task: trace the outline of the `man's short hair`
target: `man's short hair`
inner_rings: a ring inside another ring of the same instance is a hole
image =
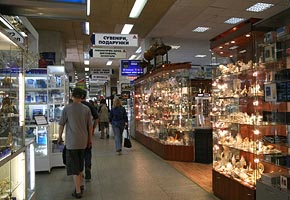
[[[85,90],[83,90],[83,95],[82,99],[85,99],[87,95],[87,91]]]
[[[84,90],[80,88],[77,87],[73,89],[72,96],[76,98],[83,98],[84,94]]]

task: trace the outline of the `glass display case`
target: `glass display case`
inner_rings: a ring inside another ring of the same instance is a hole
[[[192,106],[191,87],[189,76],[189,70],[192,66],[188,63],[184,63],[180,64],[173,64],[163,65],[163,67],[141,77],[134,81],[135,89],[135,134],[135,138],[162,157],[169,160],[193,161],[192,114],[191,110]]]
[[[213,119],[213,139],[214,143],[213,152],[213,191],[215,195],[222,199],[256,199],[256,194],[260,180],[274,181],[273,177],[278,176],[279,181],[281,176],[288,174],[287,158],[288,156],[288,132],[287,127],[288,121],[287,84],[289,80],[287,73],[289,66],[289,57],[287,57],[287,42],[289,39],[289,32],[286,31],[283,36],[278,39],[277,35],[271,31],[267,31],[265,24],[276,24],[274,27],[278,29],[281,26],[282,19],[289,19],[289,9],[287,10],[288,17],[283,17],[270,22],[260,22],[256,19],[251,19],[224,33],[222,40],[218,37],[214,38],[211,45],[212,50],[215,54],[216,63],[219,63],[214,73],[211,114]],[[289,21],[285,24],[289,29]],[[269,51],[269,46],[271,46],[271,54]],[[221,187],[221,185],[226,185],[226,187]],[[235,33],[230,31],[235,30]]]
[[[26,115],[25,119],[26,123],[26,138],[35,137],[35,157],[36,164],[35,171],[50,171],[51,167],[63,166],[61,151],[62,152],[64,145],[57,144],[58,132],[58,120],[60,119],[62,110],[67,102],[68,97],[68,80],[65,71],[64,66],[49,66],[45,69],[31,69],[26,72],[25,83],[26,87],[25,98],[25,109]],[[37,123],[36,116],[42,116],[44,117],[42,121]]]
[[[258,59],[258,63],[263,69],[265,75],[264,80],[264,85],[262,85],[263,93],[263,112],[261,113],[263,123],[268,126],[257,134],[259,140],[262,144],[258,158],[264,166],[263,174],[261,174],[261,178],[257,180],[256,186],[257,196],[256,194],[257,200],[264,200],[277,198],[284,199],[290,199],[290,184],[289,180],[290,158],[289,154],[290,152],[290,130],[289,126],[290,122],[290,109],[289,105],[290,99],[290,94],[288,86],[290,86],[290,20],[290,8],[270,18],[255,24],[254,27],[255,31],[262,33],[262,36],[256,38],[257,47],[256,51],[256,55]]]
[[[64,66],[48,66],[47,69],[48,85],[47,90],[48,88],[48,119],[50,126],[49,132],[50,140],[50,150],[51,148],[50,157],[51,167],[55,167],[64,166],[62,158],[62,151],[64,147],[64,144],[58,144],[57,139],[58,139],[59,127],[58,123],[61,117],[62,111],[65,105],[67,104],[69,92],[68,91],[69,87],[68,86],[68,79],[66,75]]]
[[[25,131],[26,131],[25,138],[35,138],[35,171],[50,171],[51,167],[50,164],[50,160],[48,152],[49,152],[49,134],[48,136],[49,130],[49,125],[47,120],[48,112],[48,104],[47,81],[47,69],[35,69],[31,69],[26,71],[25,80],[25,124],[26,122]],[[34,118],[38,116],[45,116],[46,121],[41,124],[37,124],[36,119]]]
[[[24,50],[23,46],[18,45],[17,41],[10,37],[10,36],[5,30],[0,27],[0,106],[0,185],[1,183],[0,192],[0,199],[25,199],[26,189],[25,147],[24,132],[24,79],[23,66]]]

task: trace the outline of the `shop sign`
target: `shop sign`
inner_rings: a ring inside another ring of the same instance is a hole
[[[91,74],[95,74],[106,75],[112,75],[113,74],[113,70],[112,69],[102,68],[94,68],[90,69]]]
[[[94,80],[102,81],[106,81],[110,80],[110,77],[105,75],[92,74],[91,77],[92,82]]]
[[[90,56],[94,58],[118,58],[123,59],[121,58],[126,58],[127,54],[126,56],[126,50],[120,49],[113,49],[97,48],[92,48],[89,53],[90,53]]]
[[[24,43],[24,39],[19,33],[14,30],[8,29],[5,30],[14,38],[19,42],[23,44]]]
[[[138,45],[138,35],[136,34],[105,34],[94,33],[91,37],[91,43],[96,46],[102,46],[121,47],[137,47]]]

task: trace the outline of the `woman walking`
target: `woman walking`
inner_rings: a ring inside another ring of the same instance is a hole
[[[109,121],[111,122],[114,135],[115,143],[115,148],[117,153],[121,154],[122,148],[123,132],[126,125],[127,127],[128,121],[128,119],[127,114],[125,109],[122,105],[122,100],[117,97],[116,97],[113,102],[113,107],[110,113]]]

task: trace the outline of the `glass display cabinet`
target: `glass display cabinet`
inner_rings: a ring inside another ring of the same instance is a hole
[[[263,67],[264,75],[264,85],[262,85],[263,93],[263,102],[262,106],[263,110],[261,114],[263,123],[266,127],[257,135],[260,143],[259,154],[258,158],[265,167],[260,179],[256,181],[256,200],[285,199],[290,199],[290,184],[289,180],[290,158],[289,154],[290,152],[290,125],[290,109],[289,105],[290,99],[290,78],[289,74],[290,70],[290,8],[270,18],[255,24],[254,27],[255,31],[262,33],[262,37],[257,37],[255,41],[257,45],[256,54],[259,66]]]
[[[189,76],[189,70],[192,64],[186,63],[180,64],[165,64],[160,68],[139,78],[134,81],[135,91],[134,103],[135,107],[135,138],[154,152],[163,158],[168,160],[187,161],[193,161],[193,150],[194,152],[192,134],[193,130],[192,121],[192,117],[191,86]]]
[[[23,68],[24,48],[20,45],[12,38],[9,35],[5,30],[0,27],[0,84],[0,185],[1,183],[0,192],[0,199],[25,199],[26,187],[25,149],[24,132],[24,77]]]
[[[276,187],[280,187],[280,179],[288,176],[289,167],[287,166],[288,160],[288,116],[287,85],[289,78],[287,73],[289,66],[289,58],[287,54],[287,44],[289,40],[289,9],[282,16],[262,21],[255,19],[250,19],[224,33],[222,40],[219,36],[211,40],[211,47],[215,55],[216,63],[220,63],[214,72],[211,115],[213,119],[213,191],[216,196],[222,199],[277,199],[267,187],[268,185],[261,187],[262,183],[277,183]],[[282,27],[283,36],[278,37],[278,32],[273,33]],[[258,197],[263,193],[263,198]],[[265,196],[267,190],[269,194]]]
[[[47,66],[47,75],[48,85],[47,89],[48,91],[47,96],[48,94],[48,119],[50,126],[49,132],[50,131],[49,135],[50,143],[49,141],[50,149],[50,163],[51,167],[57,167],[64,166],[62,158],[62,151],[64,147],[64,144],[58,144],[57,140],[58,138],[59,127],[58,123],[61,117],[62,111],[65,105],[67,104],[69,92],[68,93],[69,86],[68,79],[66,75],[64,66]]]
[[[48,104],[47,81],[47,69],[31,69],[26,71],[25,80],[25,124],[26,122],[25,131],[26,131],[25,138],[35,138],[35,171],[50,171],[51,168],[49,154],[49,134],[49,125],[47,121],[48,111]],[[37,124],[35,118],[35,117],[39,116],[44,116],[47,120],[41,124]]]

